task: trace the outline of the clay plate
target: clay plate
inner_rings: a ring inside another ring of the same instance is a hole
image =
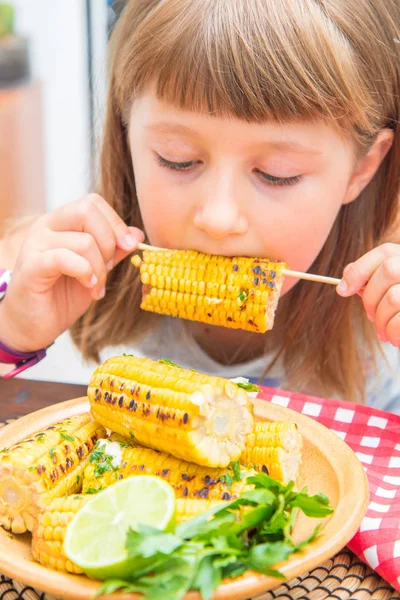
[[[366,511],[369,497],[367,480],[362,466],[355,454],[337,435],[312,419],[286,408],[263,401],[253,400],[256,418],[262,420],[284,420],[297,423],[304,440],[303,461],[298,483],[299,488],[307,484],[310,494],[321,492],[328,496],[335,511],[333,515],[322,520],[325,525],[322,536],[302,552],[292,555],[290,559],[276,566],[289,580],[309,571],[337,553],[355,534]],[[12,535],[0,527],[0,572],[12,578],[59,598],[74,600],[91,600],[99,584],[84,576],[71,575],[46,568],[33,561],[30,548],[31,534]],[[51,406],[21,418],[0,431],[0,448],[8,446],[55,422],[90,410],[87,398],[80,398]],[[227,580],[216,590],[215,600],[243,600],[260,594],[280,584],[281,580],[249,572],[236,580]],[[296,524],[294,535],[295,539],[302,539],[310,535],[318,520],[301,515]],[[115,593],[107,597],[114,600],[132,600],[141,597],[136,594]],[[190,592],[185,598],[189,600],[201,600],[198,592]]]

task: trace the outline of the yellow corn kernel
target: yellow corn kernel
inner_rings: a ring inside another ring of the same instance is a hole
[[[89,454],[99,438],[107,436],[105,428],[92,420],[89,414],[72,417],[49,427],[0,452],[0,525],[17,533],[31,532],[38,510],[52,499],[80,491],[82,484],[82,475]]]
[[[205,467],[184,461],[173,457],[167,454],[137,445],[136,447],[123,448],[120,464],[111,470],[103,470],[104,456],[99,457],[98,461],[91,462],[91,456],[84,473],[82,493],[93,493],[111,485],[124,478],[139,475],[153,475],[163,478],[173,486],[177,498],[188,498],[218,501],[225,501],[236,499],[241,492],[248,488],[245,479],[256,472],[250,468],[243,469],[240,480],[235,482],[230,469]]]
[[[245,437],[254,429],[253,408],[245,392],[228,380],[202,374],[159,361],[129,356],[119,356],[108,360],[95,371],[89,383],[88,396],[94,418],[106,427],[129,438],[133,435],[142,445],[166,452],[178,458],[209,466],[228,466],[230,462],[238,460],[245,447]]]
[[[140,268],[141,280],[144,286],[141,306],[143,310],[221,325],[231,328],[240,328],[263,333],[273,327],[275,313],[283,281],[283,271],[286,267],[285,263],[263,259],[239,257],[225,257],[214,255],[208,255],[194,251],[170,250],[144,250],[142,260],[135,256],[132,260],[133,265]],[[187,312],[187,305],[198,305],[197,298],[208,298],[208,309],[203,312]],[[163,302],[166,291],[171,289],[179,293],[174,298],[170,297],[167,302]],[[150,275],[160,267],[163,271],[163,279]],[[161,294],[153,295],[153,290],[156,285]]]
[[[299,432],[296,424],[287,422],[266,422],[256,421],[253,433],[249,434],[246,440],[246,449],[240,458],[240,462],[245,465],[250,465],[257,470],[265,472],[275,479],[286,484],[291,480],[296,481],[301,463],[302,437]]]
[[[81,569],[66,557],[64,553],[63,546],[66,531],[69,524],[75,515],[91,496],[87,495],[73,495],[54,499],[39,512],[32,533],[32,553],[35,560],[45,566],[54,569],[78,574],[82,573]]]

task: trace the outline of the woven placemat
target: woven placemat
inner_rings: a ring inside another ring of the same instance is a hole
[[[308,573],[289,582],[286,582],[273,590],[256,598],[248,600],[337,600],[400,600],[400,595],[376,573],[360,560],[351,552],[346,547],[334,557]],[[0,600],[60,600],[53,597],[0,575]]]
[[[348,549],[344,548],[335,556],[316,568],[304,575],[282,584],[273,590],[249,600],[389,600],[400,600],[400,593],[396,591],[374,571],[364,563]],[[1,575],[0,575],[0,600],[61,600]],[[7,423],[0,422],[0,428]]]

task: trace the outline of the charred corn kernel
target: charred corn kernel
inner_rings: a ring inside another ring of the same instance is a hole
[[[85,469],[84,473],[82,493],[94,493],[111,485],[124,478],[137,475],[156,475],[168,481],[174,488],[177,498],[193,498],[220,501],[236,499],[241,492],[250,487],[246,485],[246,478],[256,472],[250,468],[241,469],[240,480],[236,481],[233,476],[231,469],[205,467],[177,459],[165,453],[138,446],[131,448],[123,448],[121,460],[113,463],[111,455],[107,454],[107,446],[99,442],[95,450],[89,458],[89,463]]]
[[[144,250],[142,260],[136,254],[132,259],[132,264],[139,269],[143,286],[141,308],[144,310],[234,328],[239,328],[263,333],[273,327],[275,313],[283,281],[283,271],[286,267],[286,263],[265,259],[208,255],[194,251],[170,250]],[[180,292],[176,297],[166,296],[166,292],[171,289]],[[198,310],[188,310],[192,306],[196,306]],[[195,303],[200,297],[201,303]]]
[[[244,390],[228,380],[209,376],[158,361],[130,356],[119,356],[108,360],[95,371],[89,383],[88,394],[94,418],[106,427],[130,439],[134,437],[142,445],[166,452],[178,458],[212,467],[225,466],[238,459],[245,448],[245,438],[253,429],[254,423],[251,404]]]
[[[83,472],[88,456],[99,438],[107,436],[104,427],[93,421],[89,414],[84,414],[61,421],[0,452],[0,525],[16,533],[31,531],[38,511],[47,502],[54,498],[81,491]]]
[[[285,483],[291,480],[295,481],[297,477],[301,461],[302,437],[298,430],[297,425],[293,423],[283,422],[256,422],[253,433],[249,434],[246,440],[246,449],[240,458],[240,462],[245,465],[252,465],[256,470],[265,472],[273,478]]]
[[[81,569],[67,558],[63,549],[63,545],[67,527],[80,508],[87,502],[90,497],[89,495],[73,495],[54,499],[39,512],[32,533],[32,553],[35,560],[45,566],[54,569],[78,574],[83,573]]]
[[[187,498],[177,498],[176,503],[176,519],[178,523],[186,521],[216,506],[224,504],[224,501],[211,500]]]

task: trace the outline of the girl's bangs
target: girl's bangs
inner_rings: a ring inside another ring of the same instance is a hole
[[[161,2],[150,14],[136,33],[129,64],[119,65],[124,74],[122,85],[131,99],[146,87],[155,83],[158,97],[182,109],[217,115],[232,115],[248,121],[303,119],[325,119],[347,129],[351,125],[366,132],[371,129],[374,110],[370,97],[360,84],[355,57],[349,42],[314,1],[300,3],[296,0],[286,0],[281,3],[232,0],[228,3],[204,0],[177,0],[174,4]]]

